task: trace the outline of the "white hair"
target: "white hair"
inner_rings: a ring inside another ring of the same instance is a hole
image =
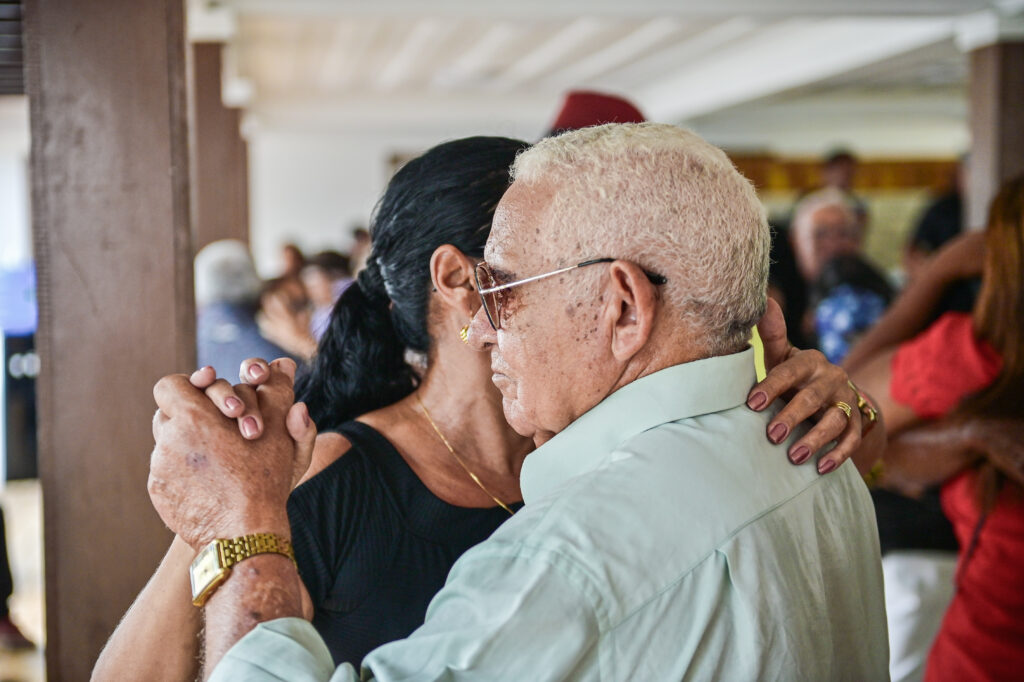
[[[512,169],[513,181],[529,184],[549,183],[555,193],[549,211],[553,242],[577,246],[572,253],[559,254],[564,260],[611,257],[626,259],[669,279],[660,289],[664,300],[689,328],[705,336],[708,355],[732,353],[746,345],[753,326],[765,310],[771,235],[763,208],[751,183],[743,177],[723,152],[690,131],[666,124],[606,124],[574,131],[541,141],[518,156]]]
[[[809,194],[800,200],[794,210],[791,229],[795,238],[800,239],[809,235],[813,225],[812,219],[815,213],[824,208],[836,208],[840,210],[850,226],[860,227],[861,222],[858,218],[855,206],[848,194],[834,187],[828,187]]]
[[[197,305],[202,306],[217,302],[240,303],[251,303],[258,300],[262,283],[257,273],[248,249],[243,243],[235,240],[219,240],[209,244],[199,251],[194,260],[194,274],[195,294]]]

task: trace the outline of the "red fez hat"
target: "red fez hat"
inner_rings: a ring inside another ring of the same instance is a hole
[[[647,120],[637,107],[627,100],[617,96],[588,91],[573,91],[566,95],[563,106],[551,127],[552,133],[609,123],[639,123]]]

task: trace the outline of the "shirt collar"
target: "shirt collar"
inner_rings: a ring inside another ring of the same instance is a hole
[[[528,504],[556,490],[571,478],[595,469],[609,453],[626,440],[642,432],[662,424],[733,408],[745,403],[749,390],[755,381],[754,350],[749,349],[731,355],[708,358],[666,368],[641,378],[617,390],[577,419],[553,438],[526,457],[521,472],[521,486],[524,502]]]

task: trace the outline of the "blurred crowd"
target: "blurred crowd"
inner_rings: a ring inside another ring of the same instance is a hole
[[[222,240],[209,244],[199,251],[194,263],[197,312],[197,345],[199,366],[213,366],[221,376],[234,376],[242,360],[248,357],[288,357],[303,362],[310,360],[328,324],[333,306],[365,264],[369,248],[369,234],[364,228],[356,228],[353,232],[353,245],[349,255],[328,249],[308,256],[295,244],[287,243],[281,247],[282,270],[278,276],[268,280],[260,279],[248,246],[236,240]]]

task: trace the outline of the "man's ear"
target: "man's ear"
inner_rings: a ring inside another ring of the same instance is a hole
[[[612,263],[609,269],[610,280],[606,291],[610,306],[606,308],[611,318],[611,352],[618,361],[628,361],[646,345],[653,331],[658,302],[658,292],[655,285],[649,280],[642,269],[634,263],[619,260]]]
[[[432,255],[430,263],[430,273],[434,289],[441,300],[449,307],[464,315],[468,324],[480,306],[480,300],[474,285],[474,274],[475,262],[453,245],[446,244],[437,248]]]

